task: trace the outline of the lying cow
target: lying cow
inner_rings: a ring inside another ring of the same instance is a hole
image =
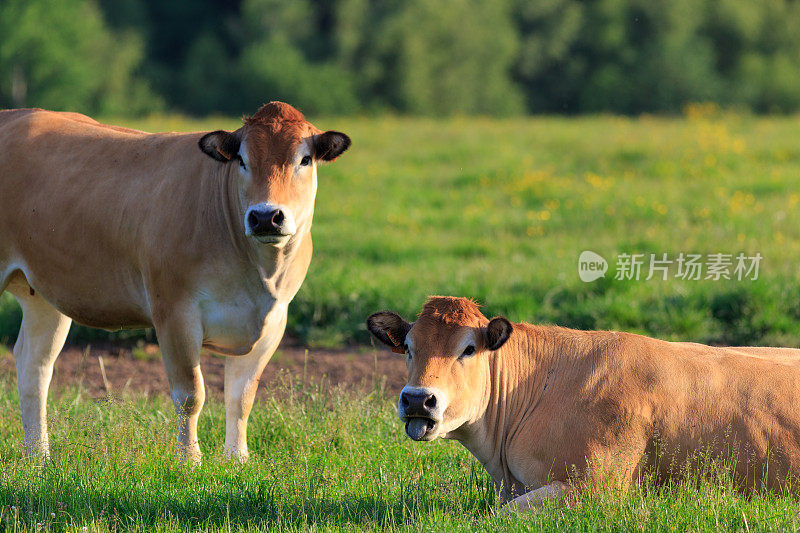
[[[399,398],[399,415],[410,438],[429,441],[438,437],[457,439],[485,466],[505,501],[513,499],[506,509],[522,510],[540,505],[545,499],[561,497],[573,487],[586,487],[592,480],[612,481],[615,486],[628,487],[644,469],[656,472],[661,481],[682,470],[706,450],[715,458],[739,457],[732,475],[742,488],[781,490],[791,472],[800,473],[800,350],[773,348],[717,348],[691,343],[672,343],[627,333],[579,331],[557,327],[512,324],[501,316],[488,321],[473,302],[463,298],[431,297],[414,323],[409,323],[393,312],[378,312],[367,319],[370,333],[395,351],[405,354],[410,377]]]
[[[178,448],[192,460],[200,457],[196,423],[206,395],[198,357],[202,347],[228,356],[225,369],[226,453],[237,458],[247,458],[246,426],[260,375],[283,335],[288,305],[303,282],[312,254],[311,228],[317,182],[316,163],[335,160],[351,143],[344,133],[318,130],[290,105],[274,102],[263,106],[235,132],[153,134],[101,124],[83,115],[33,109],[0,111],[0,293],[7,289],[17,298],[24,312],[20,334],[14,348],[25,441],[30,452],[48,456],[46,398],[55,359],[63,346],[71,321],[106,329],[155,327],[180,424]]]

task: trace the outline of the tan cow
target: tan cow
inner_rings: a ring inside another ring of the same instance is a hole
[[[289,304],[304,279],[312,253],[311,229],[317,183],[316,164],[336,158],[351,144],[347,136],[338,132],[323,132],[306,121],[301,113],[285,103],[273,102],[262,107],[235,132],[153,134],[101,124],[83,115],[33,109],[0,111],[0,293],[7,288],[17,299],[23,310],[21,332],[14,348],[25,441],[30,452],[48,456],[46,398],[55,358],[63,346],[71,320],[99,328],[155,327],[180,423],[178,448],[192,460],[200,457],[196,428],[205,395],[198,355],[202,347],[228,356],[225,369],[226,453],[241,460],[247,457],[246,425],[261,372],[282,338]]]
[[[732,473],[740,488],[782,490],[791,473],[800,472],[800,350],[775,348],[718,348],[692,343],[667,342],[633,334],[602,331],[579,331],[558,327],[512,324],[502,316],[488,320],[473,302],[463,298],[431,297],[413,325],[391,311],[376,313],[367,319],[368,328],[377,339],[406,356],[410,379],[399,399],[399,417],[405,422],[407,435],[416,440],[432,440],[438,437],[458,440],[485,466],[506,502],[515,497],[505,509],[522,510],[540,505],[545,499],[562,497],[572,487],[584,487],[599,480],[625,488],[643,471],[651,471],[661,481],[693,464],[703,450],[720,459],[738,459]]]

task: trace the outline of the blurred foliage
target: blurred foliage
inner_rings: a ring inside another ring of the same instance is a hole
[[[145,81],[136,73],[144,58],[144,48],[140,35],[131,31],[114,31],[108,28],[98,7],[91,2],[70,0],[4,0],[0,5],[0,105],[11,107],[31,105],[56,109],[70,109],[112,114],[128,114],[159,109],[161,101],[148,87]]]
[[[516,0],[517,25],[522,39],[515,75],[524,88],[530,111],[607,111],[633,113],[646,111],[675,112],[688,102],[715,101],[727,106],[743,106],[759,112],[785,112],[797,110],[800,99],[800,3],[786,0],[769,0],[757,3],[728,0],[699,2],[692,0],[601,0],[586,2],[571,0],[551,0],[535,1]]]
[[[286,99],[311,114],[351,114],[355,112],[390,111],[425,115],[611,112],[631,114],[646,112],[679,112],[687,103],[707,101],[762,112],[795,112],[800,104],[800,3],[792,0],[765,0],[761,2],[672,0],[447,0],[442,2],[386,0],[171,0],[5,0],[0,6],[0,107],[38,106],[105,114],[136,114],[157,110],[163,106],[194,115],[251,113],[263,100]]]

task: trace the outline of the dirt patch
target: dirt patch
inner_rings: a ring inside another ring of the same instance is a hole
[[[287,341],[283,343],[267,366],[261,378],[258,394],[262,396],[280,380],[285,380],[288,375],[318,383],[323,380],[330,386],[343,385],[370,389],[376,382],[390,394],[398,395],[406,381],[406,370],[403,358],[384,350],[363,349],[341,350],[307,349]],[[67,347],[57,359],[51,389],[58,390],[81,384],[93,397],[106,397],[108,387],[113,395],[128,393],[151,395],[169,395],[169,389],[162,360],[155,344],[136,348],[94,347]],[[201,363],[208,396],[219,398],[223,397],[224,369],[225,358],[203,351]],[[0,376],[15,376],[14,360],[10,353],[0,357]]]

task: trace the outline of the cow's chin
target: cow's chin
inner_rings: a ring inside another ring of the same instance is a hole
[[[291,238],[293,234],[288,234],[284,235],[273,235],[253,236],[253,238],[261,244],[274,246],[279,248],[285,246]]]
[[[437,438],[440,430],[440,423],[430,418],[422,417],[409,417],[405,423],[405,432],[410,438],[416,441],[431,441]]]

